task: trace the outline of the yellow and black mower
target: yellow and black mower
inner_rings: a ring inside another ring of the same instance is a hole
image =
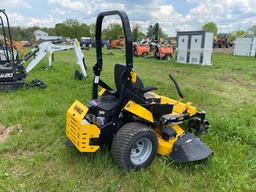
[[[133,66],[132,38],[129,20],[125,12],[114,11],[99,13],[96,24],[96,42],[97,62],[93,67],[94,75],[92,95],[92,100],[88,100],[87,107],[78,101],[74,102],[67,112],[66,127],[66,132],[68,139],[68,143],[73,145],[81,152],[95,152],[104,144],[110,144],[113,160],[124,169],[137,169],[149,166],[157,153],[168,157],[178,163],[201,160],[210,156],[212,152],[200,139],[182,129],[179,125],[188,119],[188,130],[197,133],[203,133],[207,127],[208,123],[205,119],[205,113],[197,111],[195,107],[191,106],[191,102],[183,103],[178,100],[174,100],[167,97],[158,95],[152,92],[157,87],[144,87],[143,82],[135,72]],[[103,67],[101,39],[102,23],[104,17],[110,15],[119,15],[122,21],[126,42],[126,65],[116,64],[114,69],[115,89],[111,88],[99,78]],[[169,75],[176,87],[181,98],[183,97],[178,85],[171,75]],[[103,87],[98,93],[98,86]]]

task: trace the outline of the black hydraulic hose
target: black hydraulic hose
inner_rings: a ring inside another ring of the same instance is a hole
[[[36,56],[35,55],[39,50],[40,49],[36,49],[26,54],[23,58],[24,62],[25,61],[29,60],[32,56]]]
[[[169,75],[170,79],[172,80],[180,97],[183,98],[184,98],[184,97],[177,82],[170,73]]]

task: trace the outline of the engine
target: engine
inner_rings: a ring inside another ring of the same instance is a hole
[[[86,116],[86,120],[90,123],[97,125],[99,127],[100,127],[106,123],[111,118],[112,114],[112,112],[116,106],[118,102],[118,101],[116,98],[116,97],[109,95],[110,96],[106,96],[96,99],[95,99],[88,101],[87,105],[89,108],[89,110]]]

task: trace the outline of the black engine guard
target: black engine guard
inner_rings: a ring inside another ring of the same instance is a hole
[[[206,144],[205,144],[198,138],[191,134],[187,133],[186,133],[176,141],[173,146],[173,149],[170,155],[169,156],[170,159],[173,160],[178,163],[183,163],[188,162],[201,160],[205,159],[211,155],[213,154],[213,153]]]

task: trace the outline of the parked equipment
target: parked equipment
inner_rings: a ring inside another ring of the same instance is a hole
[[[0,91],[7,91],[17,89],[23,86],[25,83],[24,79],[31,70],[47,55],[49,56],[49,66],[51,66],[52,56],[53,52],[61,50],[74,49],[77,57],[78,63],[80,66],[83,76],[86,77],[86,67],[83,53],[81,51],[78,40],[74,40],[74,45],[69,46],[65,45],[55,45],[50,42],[46,42],[42,43],[37,47],[34,48],[27,54],[21,59],[19,59],[18,51],[13,44],[12,37],[8,17],[4,10],[0,10],[0,27],[2,28],[3,38],[3,44],[0,50]],[[33,58],[27,67],[23,66],[30,58]],[[39,82],[38,80],[35,82]]]
[[[256,37],[237,37],[235,41],[234,51],[233,53],[234,55],[245,56],[252,56],[256,57]]]
[[[220,48],[225,47],[223,48],[228,48],[232,46],[232,44],[229,40],[228,38],[228,34],[226,33],[219,33],[215,39],[213,43],[213,46],[216,47]]]
[[[170,61],[174,54],[174,50],[173,47],[168,43],[170,42],[164,41],[163,42],[159,42],[158,46],[156,48],[155,53],[155,57],[158,59],[162,60],[162,59]]]
[[[23,46],[23,42],[25,41],[12,41],[12,46],[10,40],[7,38],[6,37],[6,42],[8,47],[10,48],[13,47],[12,48],[17,50],[20,54],[20,52],[23,54],[25,54],[27,50],[24,48],[26,46]],[[3,44],[5,43],[4,38],[2,40],[0,37],[0,43]]]
[[[96,152],[103,143],[111,144],[111,151],[114,161],[124,169],[138,169],[150,165],[156,153],[167,156],[176,162],[184,162],[201,160],[210,156],[212,152],[201,140],[190,133],[183,130],[180,126],[185,120],[189,121],[189,129],[197,133],[204,132],[208,123],[205,118],[205,112],[199,112],[190,102],[181,103],[181,99],[174,100],[167,97],[158,95],[152,92],[157,87],[144,87],[143,82],[133,69],[132,36],[129,21],[126,12],[114,11],[99,13],[96,23],[96,46],[97,62],[94,67],[94,75],[92,95],[92,100],[88,100],[87,107],[78,101],[74,102],[67,112],[66,133],[69,140],[68,144],[72,144],[81,152]],[[102,22],[105,16],[111,15],[119,15],[122,21],[126,42],[125,46],[126,52],[126,65],[116,64],[114,70],[114,76],[116,88],[115,90],[111,88],[104,82],[100,78],[103,65],[102,55],[101,38]],[[183,97],[178,85],[170,74],[171,81],[173,81],[181,98]],[[98,86],[103,87],[98,93]]]
[[[93,40],[89,37],[81,37],[80,43],[80,47],[83,49],[88,49],[93,46]]]
[[[108,46],[108,49],[119,49],[123,47],[124,47],[125,41],[123,37],[119,37],[121,38],[114,40],[110,40],[110,42]]]
[[[177,32],[177,38],[176,57],[176,61],[179,63],[193,64],[206,65],[211,65],[212,54],[213,48],[212,49],[213,39],[213,34],[212,32],[204,31],[185,31],[181,32]]]
[[[150,46],[148,41],[143,40],[139,43],[135,43],[133,46],[134,55],[137,57],[145,57],[150,54]]]

